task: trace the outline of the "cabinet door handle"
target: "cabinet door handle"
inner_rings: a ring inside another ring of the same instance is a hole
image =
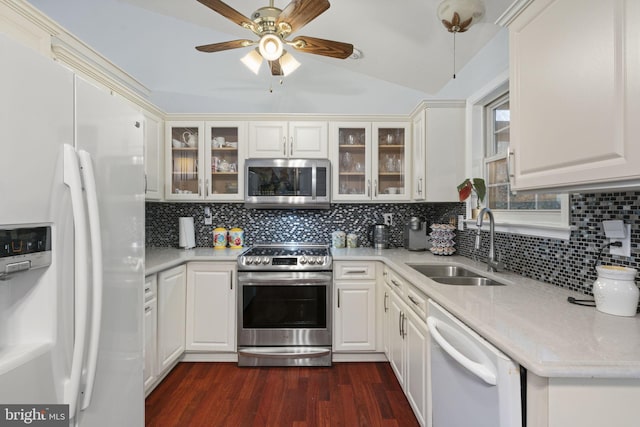
[[[202,181],[204,180],[200,179],[198,181],[198,196],[201,196],[202,194],[202,183],[203,185]]]
[[[374,181],[374,197],[377,197],[378,195],[378,183],[376,178]]]
[[[144,188],[144,192],[146,195],[148,188],[147,175],[145,172],[144,176],[145,182]]]
[[[403,312],[402,314],[401,321],[401,336],[404,340],[405,335],[406,337],[406,333],[405,324],[406,316]]]
[[[231,271],[230,274],[230,290],[233,290],[233,271]]]
[[[410,295],[408,295],[408,298],[414,305],[419,306],[420,304],[415,298]]]
[[[145,313],[147,313],[151,311],[151,307],[150,306],[146,306],[145,309]]]
[[[403,335],[402,326],[402,318],[403,314],[401,311],[399,314],[399,334],[402,338]]]
[[[515,165],[516,164],[512,165],[512,158],[514,162],[515,160],[515,152],[510,147],[507,151],[506,165],[507,169],[507,173],[509,181],[510,186],[514,186],[515,170]]]
[[[286,158],[287,154],[287,151],[286,153],[287,148],[287,144],[286,137],[283,137],[283,154]]]
[[[422,195],[422,178],[419,178],[418,181],[418,194],[421,195]]]
[[[293,156],[293,137],[290,137],[290,156]]]
[[[371,197],[371,180],[369,180],[371,179],[367,180],[367,197]]]
[[[205,197],[208,197],[209,195],[209,183],[210,183],[209,179],[206,179],[205,184]]]
[[[385,292],[384,297],[383,303],[384,311],[385,312],[389,311],[388,310],[388,306],[387,304],[388,298],[389,296],[387,292]]]
[[[337,308],[340,308],[340,290],[338,290],[337,293]]]

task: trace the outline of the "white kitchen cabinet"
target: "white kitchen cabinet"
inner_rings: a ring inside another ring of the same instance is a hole
[[[206,121],[168,121],[165,126],[166,154],[165,168],[166,172],[165,196],[167,200],[200,201],[204,200],[219,201],[237,201],[243,199],[243,174],[242,170],[246,156],[246,122]]]
[[[410,165],[407,164],[410,144],[409,124],[404,122],[330,122],[331,147],[331,157],[333,169],[332,200],[339,201],[369,201],[373,200],[390,201],[409,200],[409,182]]]
[[[177,267],[158,273],[157,285],[158,291],[157,303],[158,307],[157,332],[158,344],[158,371],[160,375],[173,366],[185,350],[185,317],[186,283],[186,267],[182,265]]]
[[[143,122],[144,144],[144,150],[145,156],[144,160],[145,168],[145,198],[148,200],[162,200],[163,196],[164,183],[162,170],[163,149],[163,130],[162,119],[148,112],[143,111],[144,118]]]
[[[334,292],[333,299],[335,306],[333,320],[333,351],[338,352],[363,351],[376,351],[376,262],[334,262]]]
[[[145,277],[144,294],[144,323],[143,336],[144,344],[143,348],[144,356],[143,378],[145,394],[147,394],[157,379],[158,372],[157,367],[157,280],[157,276],[154,274]]]
[[[328,158],[328,124],[324,121],[255,121],[249,123],[249,158]]]
[[[412,286],[391,269],[385,267],[383,288],[385,293],[384,303],[383,327],[385,331],[385,352],[392,368],[420,424],[424,426],[428,423],[427,404],[427,382],[428,374],[427,370],[428,360],[427,352],[428,338],[428,332],[426,324],[426,299]]]
[[[419,106],[412,118],[412,199],[418,201],[422,200],[430,202],[457,202],[459,198],[457,190],[457,185],[464,180],[465,173],[463,160],[465,156],[464,146],[465,142],[465,103],[454,101],[430,101]]]
[[[208,262],[192,262],[187,264],[186,336],[186,350],[218,352],[236,352],[236,287],[235,280],[236,263]]]
[[[511,170],[512,188],[516,190],[555,189],[597,189],[620,188],[640,185],[640,119],[640,25],[640,2],[633,0],[539,0],[529,3],[511,22],[506,22],[509,26],[510,52]]]

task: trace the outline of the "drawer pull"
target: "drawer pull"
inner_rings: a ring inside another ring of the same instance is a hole
[[[396,287],[400,287],[401,285],[401,284],[397,282],[393,279],[391,279],[391,281]]]
[[[345,269],[344,272],[344,274],[367,274],[367,271],[365,270],[355,270]]]
[[[420,302],[416,300],[413,296],[409,295],[408,294],[408,299],[415,305],[419,306],[420,304]]]

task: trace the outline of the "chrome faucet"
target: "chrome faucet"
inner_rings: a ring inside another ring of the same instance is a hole
[[[490,225],[490,245],[487,259],[488,271],[492,272],[503,271],[504,265],[499,261],[499,257],[495,248],[495,224],[493,212],[487,207],[485,207],[479,212],[476,223],[477,227],[475,243],[475,249],[477,252],[480,248],[481,236],[481,228],[485,214],[488,214]]]

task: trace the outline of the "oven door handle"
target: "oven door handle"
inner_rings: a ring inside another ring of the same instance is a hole
[[[326,356],[331,354],[331,350],[329,348],[317,347],[262,347],[260,348],[251,348],[239,349],[238,353],[245,355],[254,357],[269,358],[313,358]]]

